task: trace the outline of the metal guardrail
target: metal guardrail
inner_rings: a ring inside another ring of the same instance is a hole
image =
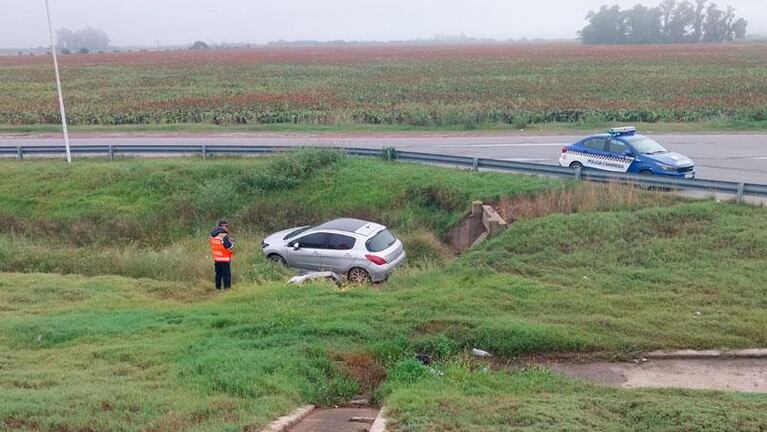
[[[615,182],[635,184],[652,187],[731,194],[742,200],[746,195],[767,197],[767,185],[760,184],[698,179],[683,179],[661,176],[649,176],[593,170],[577,170],[551,165],[461,156],[443,155],[395,150],[392,154],[400,161],[445,165],[476,170],[485,169],[542,176],[573,179],[596,182]],[[189,155],[200,155],[204,158],[217,155],[262,155],[289,152],[305,147],[275,146],[218,145],[131,145],[79,145],[71,146],[71,154],[76,155],[105,155],[111,160],[120,155],[170,154]],[[26,156],[56,156],[65,154],[64,146],[0,146],[0,156],[13,157],[21,160]],[[383,157],[386,149],[379,149],[344,147],[325,147],[342,151],[349,155],[365,157]]]

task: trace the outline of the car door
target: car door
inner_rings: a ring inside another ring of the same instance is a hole
[[[322,266],[323,270],[332,271],[339,274],[344,274],[351,268],[355,258],[352,253],[357,241],[354,237],[347,235],[331,233],[328,239],[328,248],[323,251],[323,262]]]
[[[634,159],[631,149],[626,143],[617,139],[610,139],[607,143],[608,148],[607,154],[609,158],[606,162],[604,169],[616,172],[627,172]]]
[[[584,166],[591,168],[611,171],[616,170],[612,166],[611,158],[609,152],[609,139],[600,137],[601,138],[592,138],[584,141],[582,145],[587,155],[586,159],[583,163]]]
[[[311,271],[319,271],[322,267],[323,254],[327,247],[327,241],[330,234],[323,232],[316,232],[301,237],[290,242],[287,249],[286,256],[286,260],[289,266],[299,269]]]

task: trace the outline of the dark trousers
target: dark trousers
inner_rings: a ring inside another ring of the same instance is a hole
[[[223,284],[223,288],[227,289],[231,288],[231,267],[230,262],[215,262],[215,285],[216,289],[221,289]]]

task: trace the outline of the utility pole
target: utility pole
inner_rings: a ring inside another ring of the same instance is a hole
[[[71,159],[70,144],[65,109],[59,71],[55,42],[51,17],[49,4],[48,0],[45,0],[49,31],[51,51],[53,57],[59,104],[65,143],[65,147],[67,163],[71,164],[72,160]]]

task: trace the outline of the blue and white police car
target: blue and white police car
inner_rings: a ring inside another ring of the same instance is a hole
[[[562,148],[559,164],[564,167],[597,169],[615,172],[632,173],[647,175],[660,175],[691,179],[695,177],[695,163],[687,157],[677,153],[670,152],[657,142],[645,136],[636,134],[636,127],[622,127],[610,129],[607,134],[594,135],[584,138],[573,144]]]

